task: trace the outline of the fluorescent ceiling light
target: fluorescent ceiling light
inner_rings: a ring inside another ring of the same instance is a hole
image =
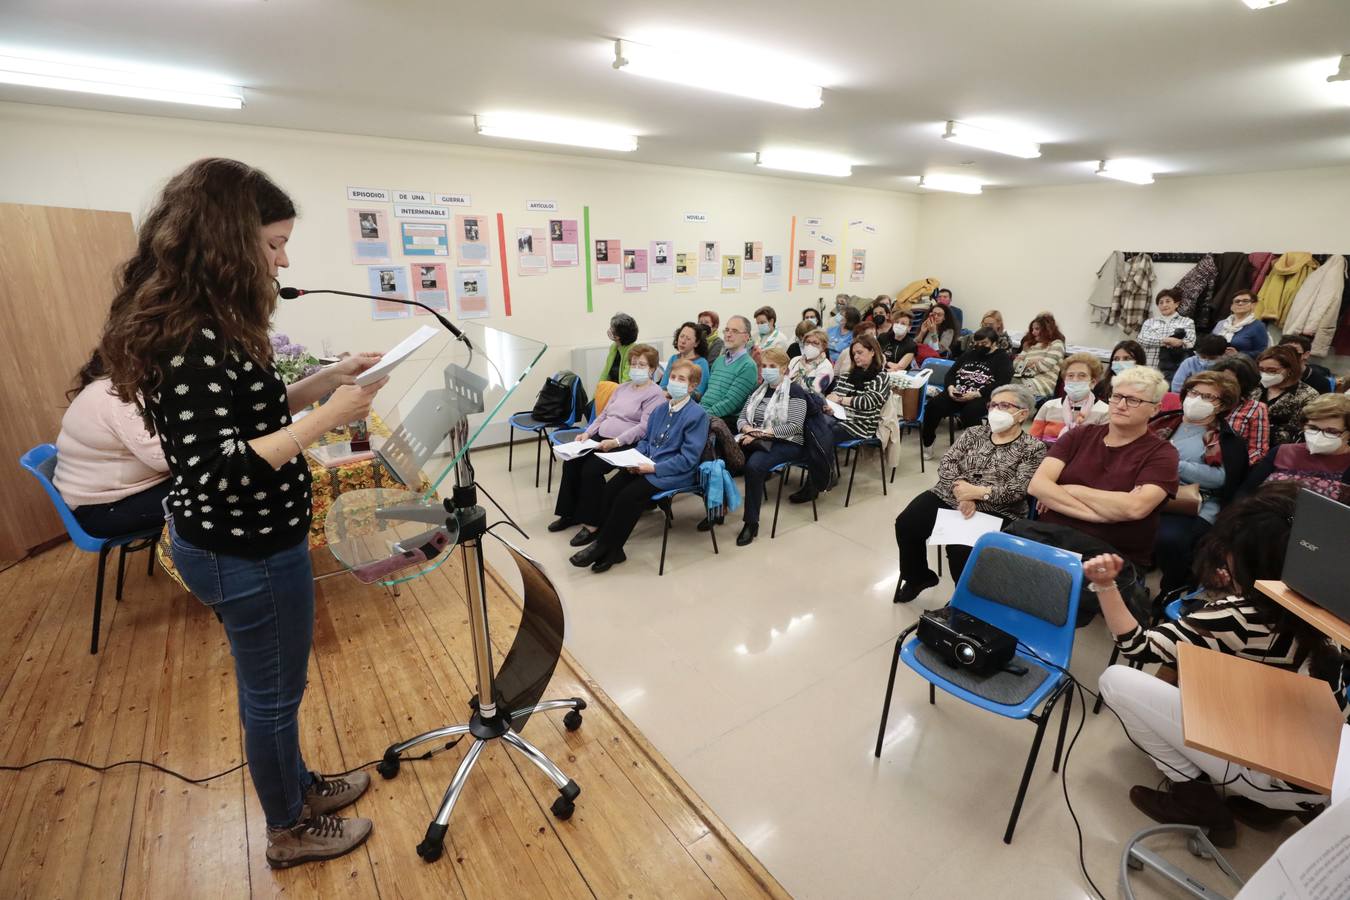
[[[474,117],[477,133],[484,136],[629,152],[637,150],[637,136],[615,128],[588,122],[550,117],[512,114],[490,114]]]
[[[616,39],[613,68],[633,74],[708,90],[801,108],[816,108],[822,106],[821,87],[796,80],[792,71],[768,68],[760,61],[729,53],[713,57],[686,54]]]
[[[1025,139],[990,131],[954,121],[948,121],[943,138],[955,143],[1024,158],[1038,158],[1041,154],[1040,145]]]
[[[0,83],[130,98],[197,105],[228,109],[241,109],[244,105],[242,89],[237,86],[199,81],[174,73],[114,69],[0,55]]]
[[[1121,161],[1102,160],[1095,173],[1103,177],[1134,184],[1145,185],[1154,183],[1153,172],[1145,166],[1140,164]]]
[[[1255,10],[1282,4],[1288,0],[1242,0],[1248,7]]]
[[[756,153],[756,164],[761,167],[789,171],[838,177],[849,177],[852,173],[851,162],[846,158],[828,154],[791,150],[766,150]]]
[[[921,176],[918,181],[919,187],[932,190],[953,192],[976,195],[982,193],[982,184],[978,179],[961,176],[935,174]]]

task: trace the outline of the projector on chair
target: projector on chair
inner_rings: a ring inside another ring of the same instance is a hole
[[[954,608],[945,607],[923,613],[918,623],[917,636],[922,643],[938,654],[953,667],[965,669],[974,674],[987,676],[1003,670],[1013,660],[1017,640],[1011,635],[982,620]]]

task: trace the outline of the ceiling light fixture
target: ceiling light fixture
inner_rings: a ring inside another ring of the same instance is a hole
[[[188,76],[161,71],[116,69],[0,55],[0,83],[120,97],[186,104],[228,109],[241,109],[244,104],[242,87],[195,80]]]
[[[1041,154],[1040,145],[1025,139],[990,131],[954,121],[947,121],[946,130],[942,137],[955,143],[1023,158],[1038,158]]]
[[[918,183],[919,187],[931,190],[977,195],[982,193],[982,184],[978,179],[960,176],[937,174],[919,176]]]
[[[1241,0],[1246,6],[1254,10],[1261,9],[1285,3],[1288,0]]]
[[[1095,173],[1101,176],[1115,180],[1141,185],[1146,185],[1154,183],[1154,176],[1151,170],[1140,164],[1121,161],[1101,160]]]
[[[637,136],[615,128],[588,122],[550,117],[515,114],[488,114],[474,117],[477,134],[484,136],[628,152],[637,150]]]
[[[852,173],[852,163],[846,158],[829,154],[792,150],[767,150],[756,153],[756,163],[759,167],[835,177],[849,177]]]
[[[633,74],[718,92],[805,109],[817,108],[822,105],[822,87],[797,80],[791,70],[765,68],[763,62],[728,53],[713,57],[689,55],[619,39],[615,41],[615,57],[612,68]]]

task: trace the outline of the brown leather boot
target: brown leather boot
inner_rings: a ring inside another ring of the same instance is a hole
[[[316,773],[314,781],[306,793],[304,801],[314,815],[329,815],[355,802],[369,788],[370,776],[365,772],[357,772],[342,778],[324,779]]]
[[[1311,809],[1287,810],[1269,808],[1258,802],[1239,795],[1230,795],[1224,799],[1226,805],[1237,821],[1259,831],[1273,831],[1288,818],[1292,816],[1297,818],[1306,825],[1321,812],[1322,806]]]
[[[1197,781],[1166,782],[1166,790],[1155,790],[1140,786],[1130,788],[1129,797],[1134,806],[1156,821],[1166,824],[1183,824],[1199,826],[1207,830],[1210,841],[1217,847],[1228,848],[1236,844],[1236,829],[1234,817],[1210,783]]]
[[[285,868],[312,861],[324,860],[339,857],[360,846],[370,835],[372,828],[371,820],[363,818],[344,818],[328,815],[315,815],[305,806],[297,824],[289,828],[267,828],[268,844],[265,857],[272,868]]]

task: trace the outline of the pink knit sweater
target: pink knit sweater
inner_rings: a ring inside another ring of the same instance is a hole
[[[158,437],[149,434],[134,407],[121,401],[110,389],[110,381],[100,378],[87,386],[73,401],[63,417],[61,431],[56,442],[58,453],[53,482],[70,507],[112,503],[154,486],[168,477],[168,467]]]

